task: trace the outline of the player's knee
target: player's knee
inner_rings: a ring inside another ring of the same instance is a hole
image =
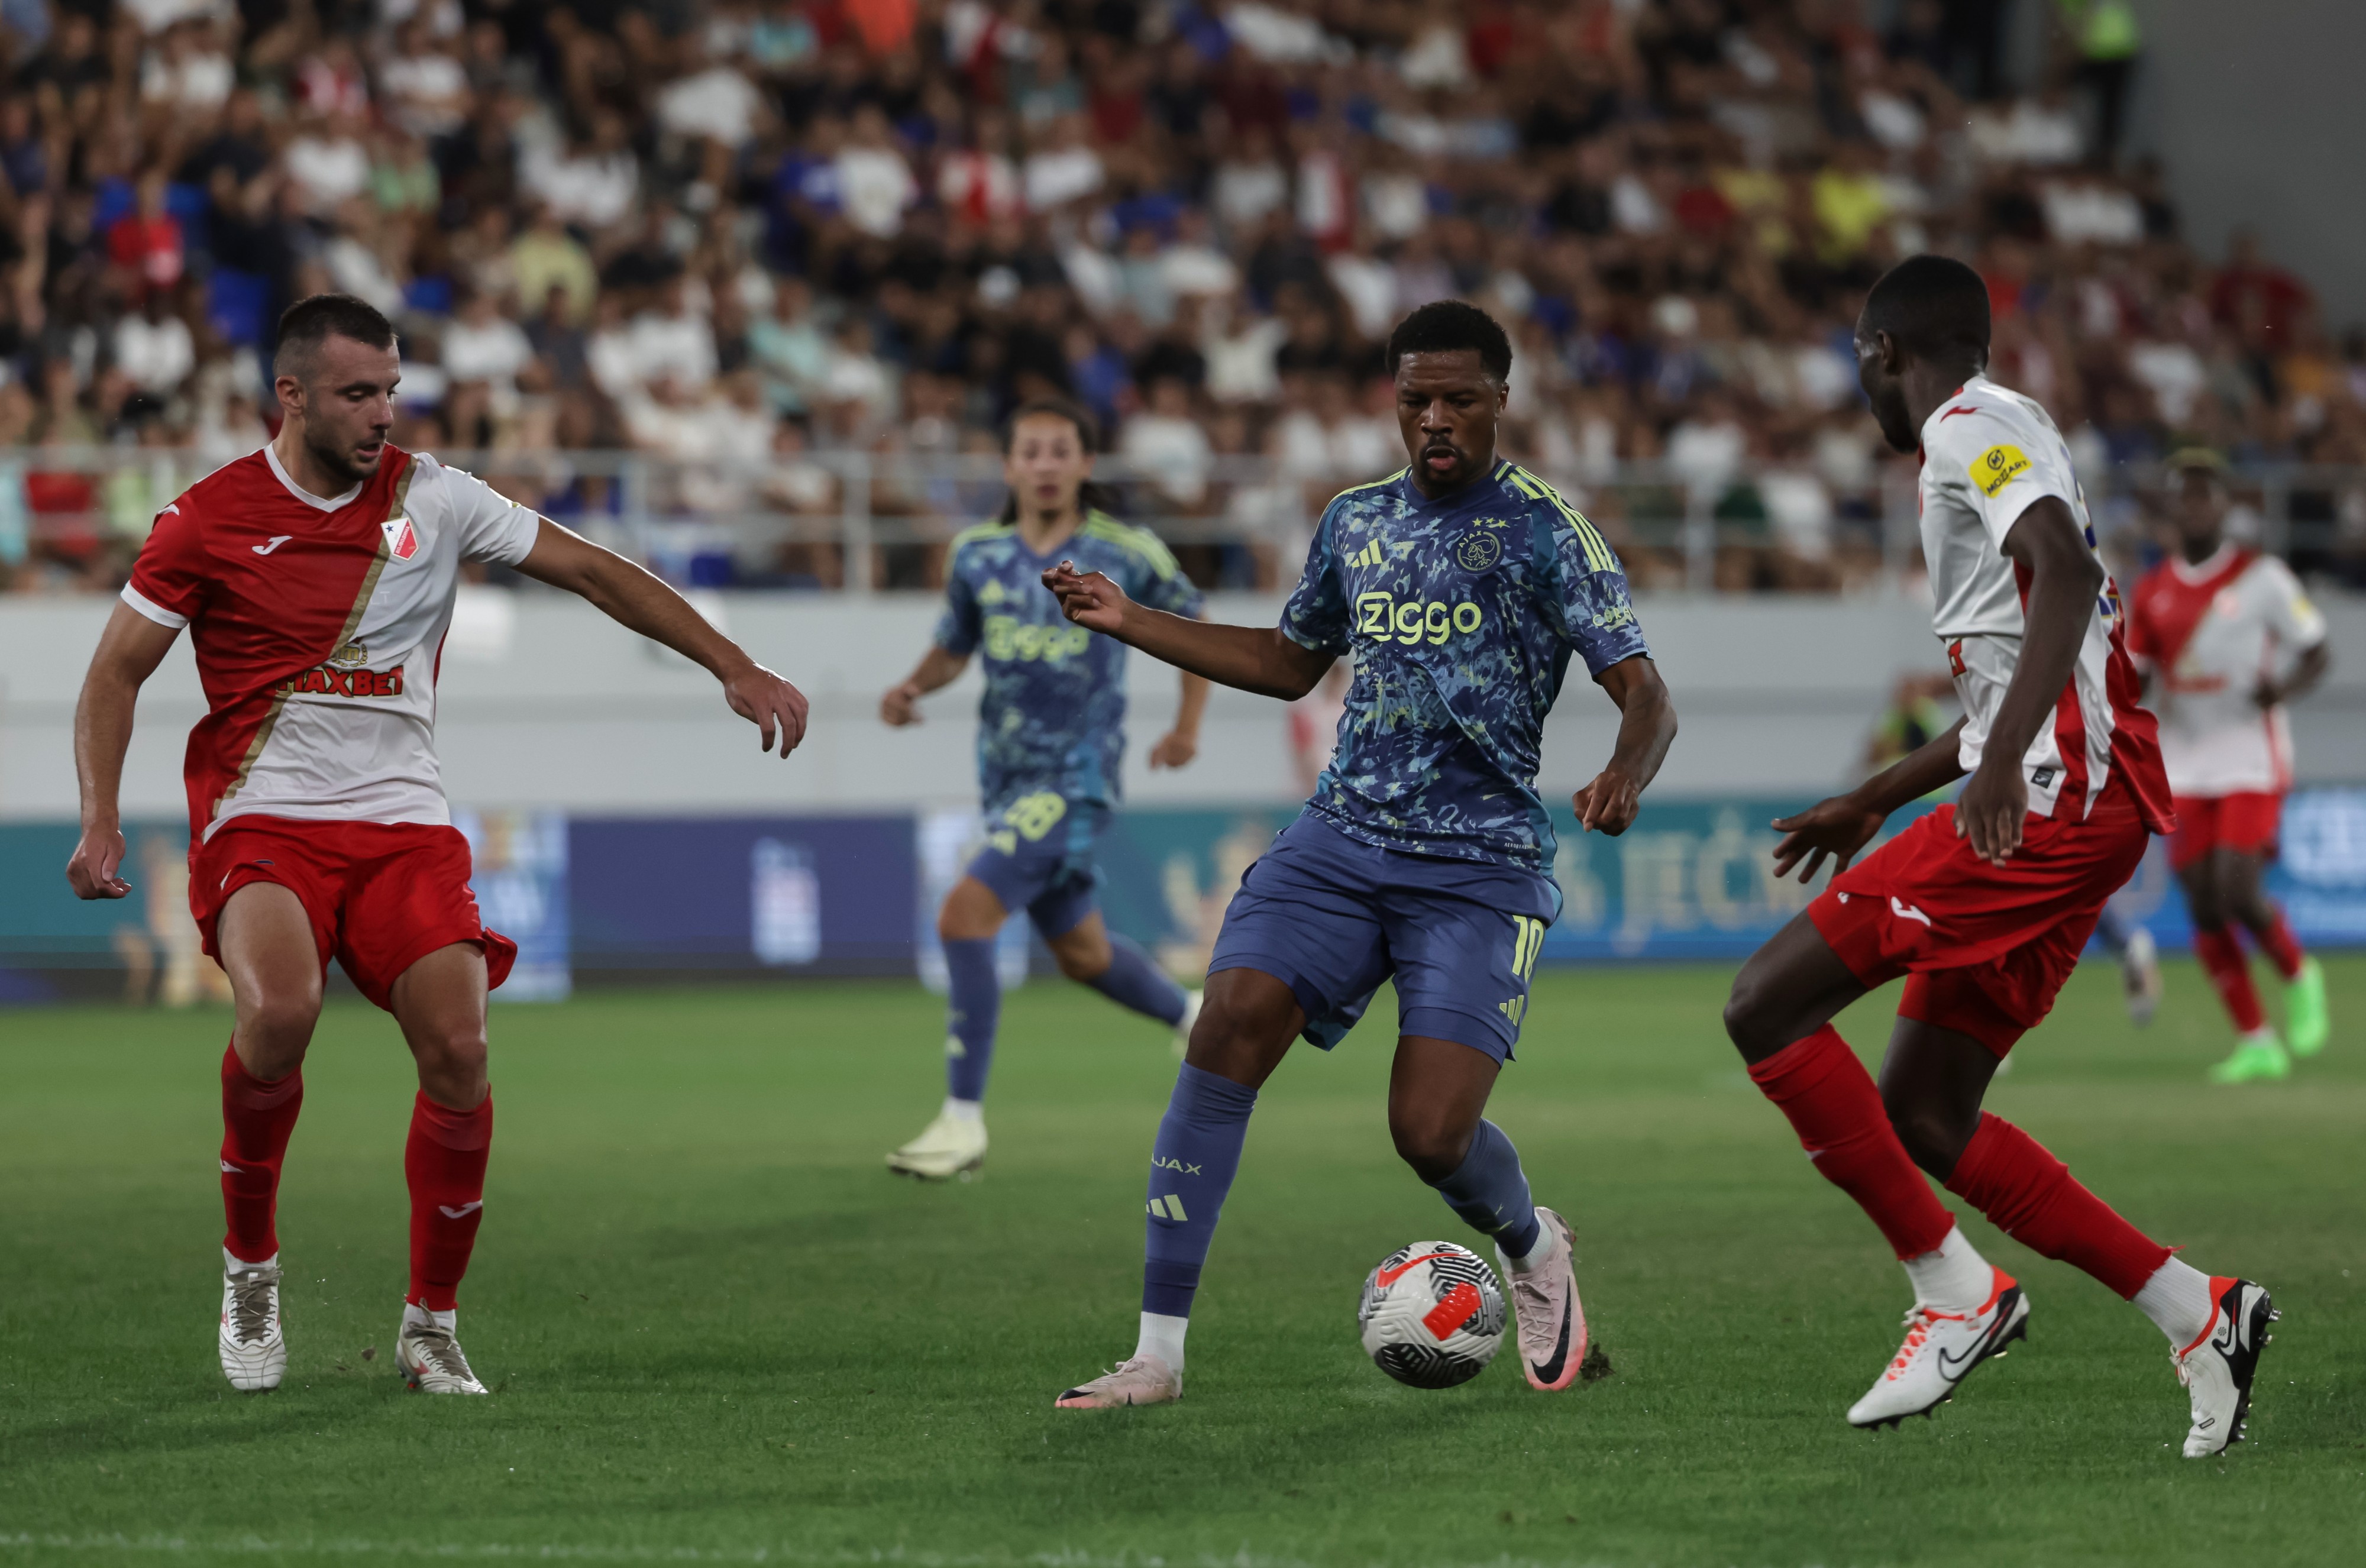
[[[274,1077],[300,1065],[318,1016],[320,998],[316,991],[264,997],[242,1010],[237,1026],[249,1070],[268,1069],[260,1076]]]
[[[1434,1184],[1451,1176],[1468,1156],[1473,1128],[1459,1124],[1444,1109],[1434,1106],[1402,1106],[1392,1101],[1390,1108],[1390,1130],[1396,1152],[1425,1181]]]
[[[1943,1179],[1952,1171],[1971,1133],[1948,1108],[1915,1100],[1884,1089],[1885,1108],[1893,1129],[1916,1167]]]
[[[413,1030],[411,1044],[422,1081],[468,1085],[482,1079],[488,1055],[486,1032],[481,1022],[470,1021]]]
[[[1070,980],[1084,983],[1096,979],[1107,972],[1112,960],[1112,952],[1105,940],[1096,943],[1065,942],[1051,944],[1053,956],[1062,975]]]
[[[1729,1038],[1747,1061],[1756,1062],[1785,1043],[1780,1037],[1781,1020],[1769,987],[1747,966],[1737,977],[1723,1011],[1723,1021]]]

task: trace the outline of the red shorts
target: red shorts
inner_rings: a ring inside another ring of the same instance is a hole
[[[191,852],[190,903],[207,953],[219,959],[216,925],[225,903],[242,887],[261,881],[284,886],[296,894],[310,919],[323,973],[332,955],[366,998],[384,1010],[395,979],[422,956],[451,944],[474,942],[485,952],[490,987],[502,984],[517,954],[515,942],[484,927],[469,883],[472,865],[468,840],[453,827],[289,819],[258,815],[232,818]]]
[[[2282,796],[2280,793],[2245,792],[2218,796],[2175,796],[2174,803],[2180,829],[2170,839],[2169,852],[2172,868],[2181,871],[2215,849],[2224,849],[2245,854],[2273,854],[2277,847]]]
[[[1835,878],[1807,911],[1828,945],[1868,989],[1910,976],[1898,1015],[1968,1034],[2001,1056],[2047,1013],[2091,934],[2103,904],[2137,869],[2150,837],[2134,802],[2122,789],[2110,788],[2084,821],[2028,818],[2022,843],[2002,868],[1982,862],[1955,831],[1955,807],[1944,805],[1909,827],[1871,856]]]

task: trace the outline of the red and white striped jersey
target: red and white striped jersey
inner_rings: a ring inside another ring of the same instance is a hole
[[[2237,793],[2280,793],[2291,787],[2292,750],[2288,721],[2282,705],[2263,712],[2252,697],[2259,682],[2328,635],[2325,618],[2309,602],[2291,570],[2280,560],[2227,543],[2199,565],[2173,558],[2146,574],[2131,596],[2128,648],[2138,665],[2154,671],[2162,750],[2171,787],[2178,795],[2217,796]]]
[[[201,479],[159,516],[121,595],[128,606],[161,626],[189,628],[209,712],[191,732],[184,763],[193,839],[206,838],[225,819],[252,812],[295,818],[448,824],[434,742],[436,674],[464,559],[517,563],[534,547],[540,519],[465,473],[388,446],[375,475],[341,497],[322,500],[296,486],[268,446]]]
[[[1921,430],[1921,532],[1935,605],[1934,630],[1944,646],[1966,719],[1961,737],[1960,763],[1975,770],[2020,657],[2025,630],[2026,576],[2001,549],[2007,535],[2030,505],[2047,495],[2063,501],[2092,549],[2095,538],[2066,444],[2040,404],[1977,376],[1934,411]],[[2138,704],[2138,678],[2123,643],[2123,617],[2117,589],[2106,576],[2069,681],[2022,761],[2033,815],[2083,819],[2117,769],[2153,832],[2172,831],[2174,819],[2153,716]]]

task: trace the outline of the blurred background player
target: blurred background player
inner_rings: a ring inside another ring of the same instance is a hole
[[[2214,1455],[2238,1438],[2273,1305],[2256,1283],[2203,1274],[2124,1221],[2026,1133],[1981,1108],[1998,1063],[2046,1015],[2108,899],[2138,866],[2152,834],[2174,826],[2152,716],[2137,705],[2137,677],[2121,645],[2119,600],[2095,547],[2067,447],[2040,405],[1988,379],[1990,304],[1979,274],[1952,259],[1920,254],[1887,272],[1869,294],[1855,332],[1861,382],[1886,438],[1897,451],[1921,451],[1921,539],[1944,643],[1966,717],[1857,790],[1777,823],[1776,874],[1811,876],[1829,853],[1840,869],[1822,894],[1753,955],[1736,978],[1725,1021],[1756,1083],[1788,1118],[1820,1173],[1860,1203],[1894,1247],[1916,1293],[1902,1347],[1847,1418],[1869,1428],[1934,1410],[1969,1371],[2023,1334],[2030,1303],[2015,1280],[1980,1256],[1926,1184],[1918,1165],[2032,1250],[2081,1268],[2141,1309],[2167,1336],[2192,1407],[2185,1455]],[[1845,1006],[1901,975],[1908,978],[1877,1089],[1831,1021]],[[1969,773],[1958,800],[1918,819],[1853,870],[1848,866],[1894,809]]]
[[[2327,624],[2283,561],[2225,538],[2228,501],[2223,458],[2207,449],[2189,449],[2170,458],[2176,552],[2139,581],[2130,603],[2129,649],[2148,679],[2179,821],[2169,852],[2191,908],[2196,956],[2218,991],[2239,1033],[2236,1051],[2210,1071],[2213,1081],[2226,1085],[2289,1076],[2292,1055],[2312,1056],[2324,1047],[2329,1029],[2322,970],[2303,950],[2281,910],[2262,891],[2263,868],[2275,852],[2282,801],[2292,781],[2292,746],[2285,704],[2313,688],[2331,666]],[[2284,980],[2285,1038],[2266,1021],[2237,933],[2247,931]]]
[[[1437,301],[1400,322],[1386,348],[1408,468],[1331,502],[1279,628],[1209,626],[1132,603],[1117,581],[1066,561],[1045,576],[1071,620],[1230,687],[1296,701],[1351,650],[1355,667],[1335,755],[1305,808],[1247,872],[1223,919],[1200,1015],[1151,1158],[1141,1325],[1135,1352],[1112,1371],[1061,1393],[1058,1407],[1101,1409],[1179,1398],[1189,1314],[1259,1089],[1299,1037],[1327,1051],[1355,1026],[1380,984],[1393,977],[1400,1012],[1387,1114],[1396,1150],[1465,1222],[1495,1239],[1513,1297],[1525,1372],[1538,1390],[1561,1390],[1576,1378],[1587,1344],[1568,1223],[1533,1201],[1515,1148],[1482,1111],[1518,1037],[1544,931],[1560,913],[1551,819],[1534,785],[1542,728],[1574,655],[1623,712],[1610,764],[1572,798],[1582,829],[1623,833],[1675,734],[1675,716],[1636,621],[1618,561],[1593,527],[1548,487],[1495,453],[1513,355],[1503,327],[1475,306]]]
[[[918,699],[955,680],[982,649],[986,685],[979,705],[978,765],[987,838],[938,917],[950,984],[946,1101],[921,1134],[887,1156],[893,1171],[939,1180],[978,1168],[988,1148],[981,1105],[996,1045],[1000,997],[994,955],[997,935],[1011,911],[1024,908],[1065,975],[1187,1036],[1198,997],[1166,976],[1136,943],[1108,930],[1096,904],[1094,845],[1120,798],[1125,717],[1125,648],[1065,621],[1041,578],[1055,561],[1072,558],[1108,574],[1145,604],[1188,617],[1200,615],[1202,599],[1155,534],[1110,517],[1090,480],[1098,432],[1088,413],[1052,399],[1021,406],[1007,425],[1004,446],[1009,495],[1000,518],[957,536],[947,566],[947,605],[930,647],[910,676],[882,696],[881,718],[894,728],[919,723]],[[1209,682],[1184,673],[1176,726],[1150,750],[1150,766],[1181,768],[1194,758]]]
[[[410,1282],[397,1337],[398,1359],[411,1387],[437,1393],[485,1394],[456,1340],[456,1293],[479,1224],[493,1113],[487,1074],[486,994],[509,974],[516,945],[481,925],[467,840],[451,825],[434,743],[434,686],[463,561],[493,561],[580,595],[621,623],[692,658],[722,681],[726,700],[785,756],[804,735],[807,703],[794,687],[753,661],[656,577],[499,496],[472,477],[388,442],[400,368],[393,327],[374,307],[346,295],[312,295],[282,316],[274,373],[285,421],[273,443],[204,479],[159,515],[94,653],[75,719],[83,829],[66,873],[83,899],[125,897],[118,791],[139,692],[186,626],[209,704],[186,747],[192,914],[233,991],[235,1030],[222,1061],[221,1188],[228,1222],[219,1337],[220,1368],[237,1390],[271,1390],[286,1371],[275,1193],[304,1093],[301,1074],[332,954],[367,999],[395,1015],[420,1077],[403,1161],[411,1199]]]

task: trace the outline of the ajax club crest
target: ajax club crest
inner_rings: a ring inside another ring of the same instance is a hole
[[[1481,531],[1466,535],[1454,545],[1454,558],[1460,567],[1470,572],[1485,571],[1498,563],[1503,554],[1500,537],[1493,533]]]

